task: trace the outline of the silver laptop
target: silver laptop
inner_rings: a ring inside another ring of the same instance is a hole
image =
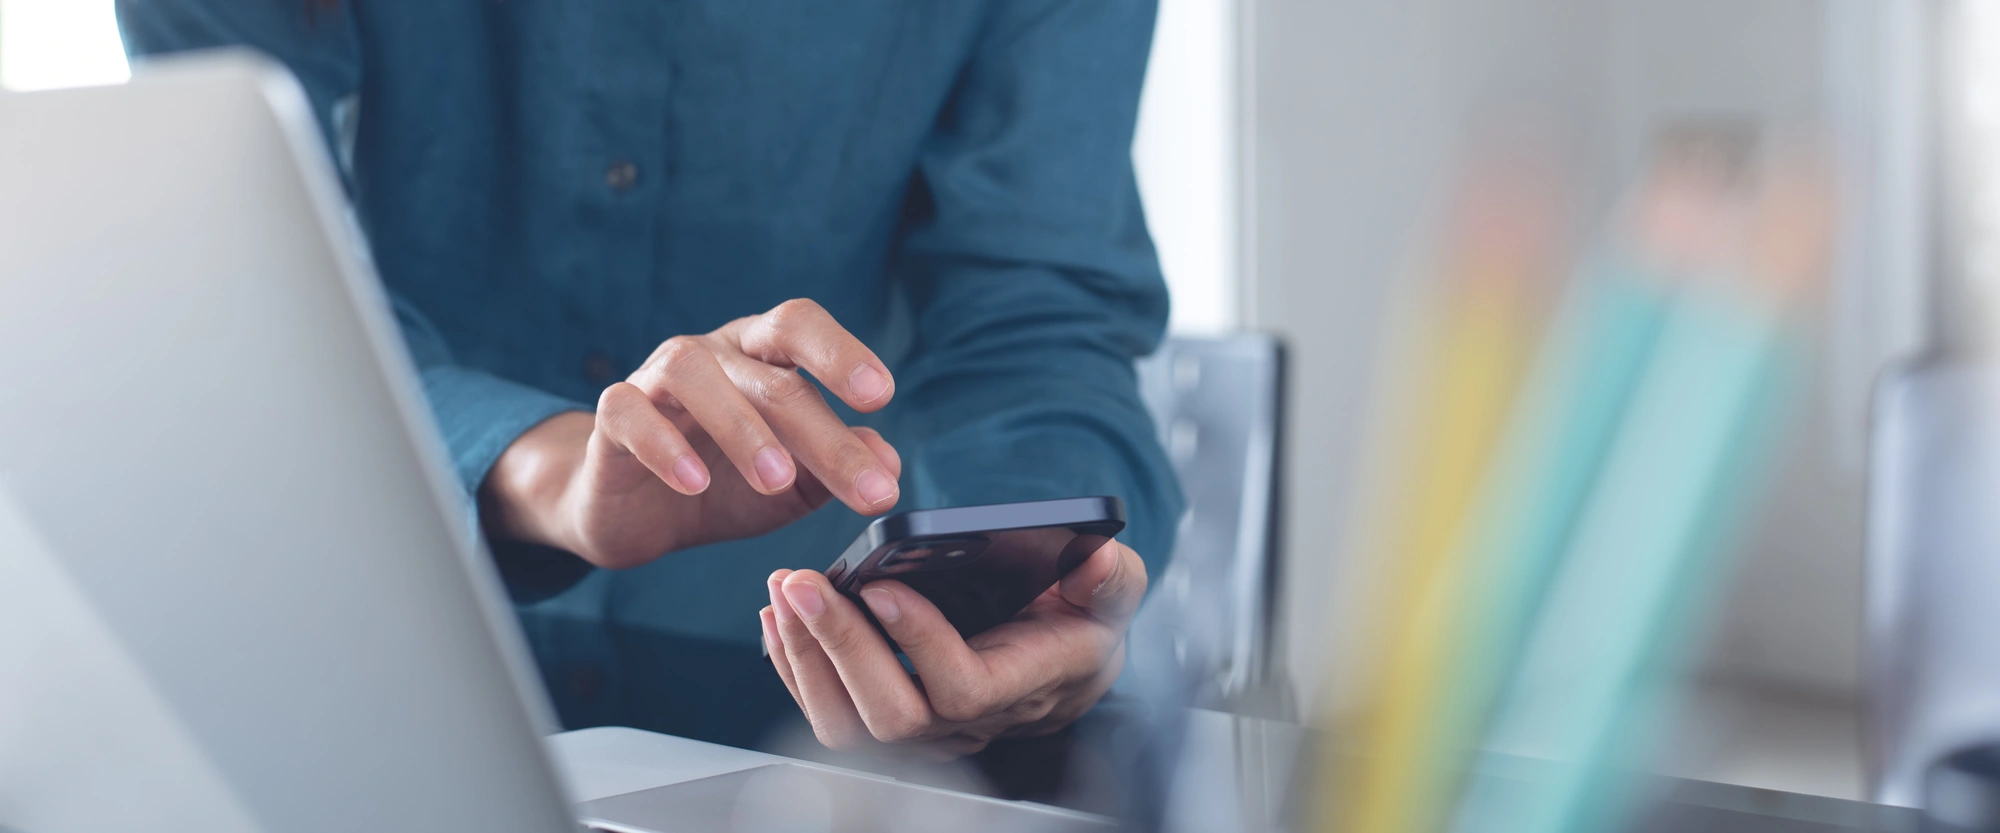
[[[280,67],[245,53],[157,62],[123,86],[0,95],[0,831],[27,833],[128,830],[271,831],[553,831],[575,828],[578,814],[607,829],[879,829],[951,818],[976,828],[1091,829],[1102,820],[791,763],[569,807],[543,745],[553,723],[514,622],[477,542],[386,304],[360,246],[303,94]]]

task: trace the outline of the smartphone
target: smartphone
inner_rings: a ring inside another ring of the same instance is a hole
[[[897,579],[933,602],[962,636],[968,637],[1009,620],[1123,529],[1126,519],[1121,499],[1102,496],[900,512],[874,520],[825,573],[835,588],[860,604],[859,590],[880,579]]]

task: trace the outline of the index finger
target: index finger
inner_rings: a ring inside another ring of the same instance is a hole
[[[796,299],[784,302],[768,312],[734,322],[729,328],[743,353],[768,364],[805,369],[850,407],[866,413],[880,409],[894,397],[894,380],[885,364],[867,347],[843,327],[822,306],[808,299]]]

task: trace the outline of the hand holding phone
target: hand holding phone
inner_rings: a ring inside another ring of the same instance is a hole
[[[1137,553],[1100,533],[1092,540],[1103,542],[1068,570],[1064,550],[1045,540],[1035,548],[1068,572],[1001,623],[967,638],[959,630],[980,626],[960,612],[956,626],[937,603],[900,579],[905,577],[961,571],[965,568],[913,569],[877,582],[841,569],[850,591],[861,586],[860,602],[851,599],[815,570],[777,570],[767,579],[771,604],[758,613],[771,662],[822,743],[833,749],[945,758],[970,754],[1000,735],[1035,736],[1066,727],[1108,692],[1123,665],[1123,636],[1146,591],[1148,569]],[[857,551],[853,566],[886,556],[885,543],[944,537],[944,527],[928,527],[914,535],[881,535]],[[952,533],[1036,528],[1001,523],[992,527],[952,524]],[[933,550],[929,557],[960,563],[972,554],[955,556]],[[930,590],[956,609],[977,609],[959,604],[935,586]],[[1032,589],[1043,582],[1030,579],[1001,585]],[[946,582],[946,588],[977,586],[978,582]],[[989,545],[973,563],[995,557]]]
[[[933,602],[962,636],[969,637],[1009,620],[1123,529],[1126,520],[1122,500],[1106,496],[909,511],[874,520],[824,574],[838,591],[859,603],[861,589],[880,579],[896,579]]]

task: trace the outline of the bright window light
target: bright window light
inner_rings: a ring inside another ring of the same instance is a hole
[[[1184,333],[1213,333],[1238,329],[1244,321],[1239,309],[1236,60],[1236,0],[1161,0],[1142,100],[1133,156],[1146,215],[1172,297],[1171,330]]]
[[[115,20],[112,0],[0,0],[0,86],[16,90],[35,90],[122,82],[130,76]]]
[[[1955,29],[1961,72],[1957,113],[1959,131],[1954,185],[1961,194],[1966,226],[1961,243],[1966,284],[1988,307],[1989,317],[1995,312],[1990,306],[2000,302],[2000,156],[1994,153],[1994,142],[2000,139],[2000,8],[1988,2],[1970,2],[1959,5]]]

